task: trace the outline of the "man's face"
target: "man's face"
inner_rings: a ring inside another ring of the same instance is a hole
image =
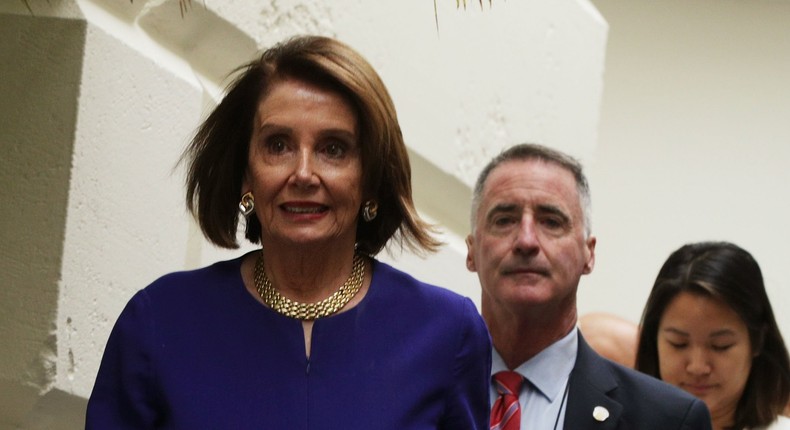
[[[592,272],[594,260],[595,237],[585,238],[583,216],[576,184],[572,173],[558,165],[537,160],[513,160],[501,164],[491,172],[485,183],[476,217],[475,232],[467,238],[467,268],[478,273],[483,292],[482,297],[483,312],[520,312],[532,309],[559,313],[575,312],[575,295],[580,276]]]

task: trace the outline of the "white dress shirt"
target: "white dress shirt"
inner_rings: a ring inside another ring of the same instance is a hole
[[[562,429],[567,401],[567,392],[569,377],[575,363],[578,347],[578,333],[575,327],[569,334],[554,343],[526,362],[514,369],[508,369],[495,347],[492,356],[492,375],[503,370],[512,370],[524,376],[526,380],[519,394],[519,401],[521,409],[521,429]],[[491,407],[499,396],[492,382],[490,390]]]

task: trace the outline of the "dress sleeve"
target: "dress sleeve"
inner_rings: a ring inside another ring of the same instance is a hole
[[[440,429],[456,429],[489,430],[489,385],[491,366],[491,343],[489,334],[485,324],[471,300],[466,298],[464,304],[464,315],[459,348],[455,358],[453,369],[454,380],[448,395],[448,401],[445,414]]]
[[[152,337],[154,330],[150,309],[149,297],[143,289],[131,299],[117,320],[108,340],[94,386],[88,402],[86,417],[86,430],[95,429],[153,429],[162,418],[161,403],[157,399],[152,362]]]

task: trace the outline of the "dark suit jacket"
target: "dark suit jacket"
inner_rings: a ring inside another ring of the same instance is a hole
[[[580,334],[576,363],[570,377],[567,404],[564,425],[565,430],[694,430],[711,430],[711,420],[708,410],[702,401],[679,389],[652,377],[614,363],[598,355],[586,342]],[[605,408],[609,417],[602,421],[596,420],[593,415],[593,410],[599,406]]]

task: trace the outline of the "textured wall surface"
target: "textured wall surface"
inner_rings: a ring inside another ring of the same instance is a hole
[[[89,26],[87,35],[70,187],[57,324],[58,330],[58,360],[57,387],[87,397],[100,359],[96,352],[101,350],[114,320],[132,293],[165,272],[184,267],[190,225],[182,207],[182,176],[175,166],[186,139],[200,117],[201,92],[196,86],[178,79],[143,55],[93,26]]]
[[[603,17],[585,0],[495,1],[457,10],[453,0],[437,0],[438,31],[432,3],[344,0],[194,1],[182,18],[178,0],[29,0],[33,15],[20,0],[0,1],[0,222],[0,429],[80,429],[84,406],[111,324],[132,293],[163,273],[202,265],[241,253],[217,250],[205,243],[183,211],[180,172],[172,169],[182,147],[204,112],[220,94],[226,75],[260,49],[291,35],[308,32],[339,37],[364,53],[380,72],[394,97],[412,158],[415,196],[420,211],[444,229],[448,247],[428,261],[409,255],[381,256],[418,276],[480,300],[476,279],[463,269],[464,237],[468,227],[469,186],[481,164],[506,144],[536,140],[572,153],[587,163],[593,194],[593,229],[598,238],[596,271],[581,282],[579,310],[607,310],[637,320],[657,269],[668,253],[689,240],[730,239],[752,251],[762,267],[783,332],[790,331],[785,275],[790,211],[788,195],[790,89],[790,3],[784,0],[718,1],[593,0]]]
[[[639,0],[633,1],[593,0],[610,25],[599,143],[590,171],[594,211],[594,228],[599,237],[597,268],[580,289],[580,306],[585,310],[608,310],[637,321],[659,268],[671,252],[688,242],[708,240],[730,240],[751,252],[761,266],[774,311],[787,341],[790,331],[790,296],[787,277],[790,207],[790,124],[790,25],[790,2],[773,0],[742,2],[663,0]]]
[[[0,350],[0,429],[79,428],[106,339],[118,313],[133,293],[164,273],[199,266],[249,250],[220,251],[204,242],[183,209],[182,171],[174,165],[194,129],[221,93],[231,69],[251,59],[256,51],[297,33],[315,33],[337,37],[361,51],[380,73],[394,98],[412,159],[415,196],[419,210],[441,228],[448,246],[428,261],[395,250],[380,257],[422,278],[480,300],[476,277],[465,271],[463,238],[468,230],[469,187],[481,165],[501,148],[517,141],[543,141],[587,159],[595,149],[607,25],[587,0],[503,2],[457,10],[454,1],[437,0],[437,16],[431,2],[381,2],[298,0],[211,2],[194,1],[182,17],[178,0],[119,1],[29,0],[33,15],[19,1],[0,4],[0,46],[4,60],[1,111],[3,245]]]
[[[21,421],[27,408],[38,400],[38,396],[53,389],[56,372],[57,348],[56,318],[59,299],[58,283],[62,260],[74,135],[76,127],[77,107],[87,23],[79,20],[0,15],[0,115],[0,221],[0,369],[0,421]]]

